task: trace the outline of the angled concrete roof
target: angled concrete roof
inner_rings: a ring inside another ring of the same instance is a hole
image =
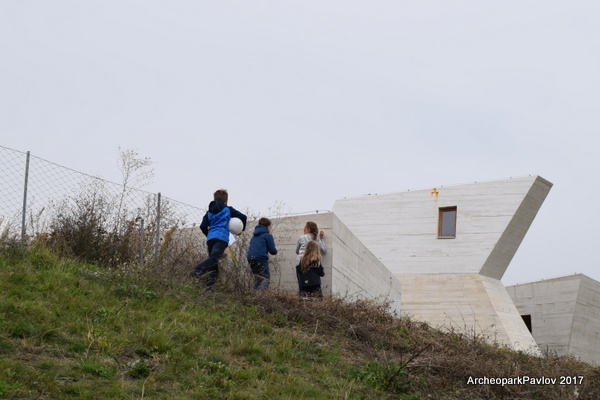
[[[332,210],[348,228],[395,274],[452,273],[477,273],[498,279],[502,277],[551,187],[551,183],[538,176],[526,177],[394,193],[371,195],[337,200]],[[456,238],[440,239],[437,234],[439,207],[457,206]]]

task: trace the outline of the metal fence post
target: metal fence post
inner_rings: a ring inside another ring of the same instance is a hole
[[[29,173],[30,155],[30,151],[27,151],[26,160],[26,164],[24,182],[23,202],[22,217],[21,241],[22,246],[26,245],[25,244],[26,226],[26,214],[27,200],[28,178]]]
[[[154,273],[156,273],[156,271],[158,263],[158,257],[160,237],[160,229],[161,207],[161,193],[159,192],[157,196],[157,211],[156,232],[155,243],[154,266]]]
[[[136,223],[138,221],[140,222],[139,235],[139,239],[138,260],[140,265],[143,265],[144,245],[145,241],[144,236],[144,220],[142,217],[138,216],[136,219]]]

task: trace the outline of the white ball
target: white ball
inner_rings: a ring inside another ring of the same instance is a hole
[[[230,219],[229,226],[229,230],[232,234],[237,235],[241,234],[243,230],[243,225],[242,221],[238,218],[235,217]]]

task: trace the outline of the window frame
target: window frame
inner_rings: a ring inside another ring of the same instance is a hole
[[[452,239],[456,238],[457,224],[457,206],[447,206],[445,207],[439,207],[438,216],[438,238],[443,239]],[[444,226],[443,222],[444,218],[443,217],[445,212],[454,212],[453,229],[453,235],[442,235]]]

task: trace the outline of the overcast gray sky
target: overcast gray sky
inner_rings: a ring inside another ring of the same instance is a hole
[[[0,9],[0,144],[81,171],[119,182],[118,148],[133,149],[156,162],[154,183],[144,189],[205,208],[214,190],[225,186],[230,192],[230,205],[264,214],[277,201],[293,212],[330,209],[337,198],[424,188],[536,174],[555,184],[503,280],[506,285],[581,272],[600,281],[598,266],[600,119],[600,3],[596,0],[494,1],[341,1],[151,1],[1,0]]]

